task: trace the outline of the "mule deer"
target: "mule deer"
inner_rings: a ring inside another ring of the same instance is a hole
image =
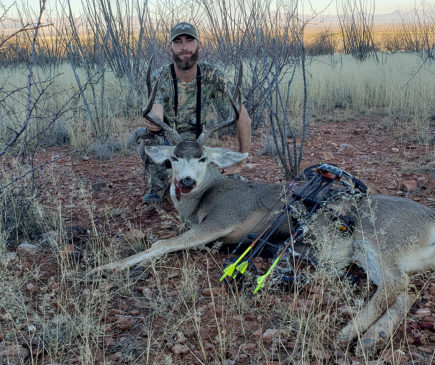
[[[435,211],[408,199],[378,195],[373,195],[355,200],[345,200],[333,203],[336,211],[352,212],[356,220],[353,234],[339,236],[327,227],[332,215],[327,211],[320,211],[311,228],[314,237],[326,236],[326,241],[330,243],[331,263],[338,268],[343,268],[352,262],[358,263],[377,286],[377,290],[366,306],[340,332],[336,338],[341,342],[349,342],[359,336],[362,347],[369,349],[387,341],[393,333],[394,328],[407,312],[415,298],[407,292],[409,281],[408,274],[435,269]],[[207,147],[203,144],[212,133],[235,122],[238,114],[237,106],[230,96],[235,116],[204,132],[196,141],[183,141],[178,132],[159,120],[154,120],[176,145],[143,147],[145,152],[156,164],[170,159],[172,167],[171,198],[183,223],[188,227],[187,231],[176,237],[155,242],[149,249],[122,260],[96,268],[92,272],[103,270],[120,270],[135,265],[146,266],[150,260],[178,250],[199,248],[218,239],[231,243],[239,241],[249,232],[257,234],[264,229],[261,225],[257,225],[266,213],[281,203],[282,187],[278,185],[245,182],[223,177],[215,166],[226,167],[245,159],[248,155],[224,149]],[[280,233],[289,235],[293,227],[290,222],[280,227]],[[151,109],[156,89],[155,85],[146,111]],[[140,130],[134,137],[140,136]]]

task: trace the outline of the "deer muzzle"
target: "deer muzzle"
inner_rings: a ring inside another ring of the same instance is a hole
[[[175,179],[174,183],[175,187],[176,197],[179,201],[181,197],[181,193],[186,194],[191,192],[196,185],[196,181],[190,177],[187,177],[180,180]]]

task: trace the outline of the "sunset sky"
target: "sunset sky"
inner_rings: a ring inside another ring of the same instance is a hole
[[[405,11],[409,9],[414,6],[414,1],[406,0],[398,0],[394,1],[388,0],[375,0],[375,13],[378,14],[390,13],[396,10],[400,10]],[[309,3],[311,3],[313,7],[316,12],[323,10],[328,2],[327,0],[313,0],[309,1],[305,0],[299,2],[304,4],[304,13],[310,13]],[[28,3],[32,7],[37,8],[39,5],[39,0],[0,0],[0,4],[2,4],[7,7],[14,3],[20,4]],[[336,14],[335,8],[336,0],[332,0],[329,7],[324,11],[324,14]],[[81,8],[81,0],[70,0],[73,7]],[[58,0],[48,0],[48,6],[52,7]],[[59,2],[63,4],[65,0],[59,0]],[[429,3],[433,3],[433,1],[429,1]]]

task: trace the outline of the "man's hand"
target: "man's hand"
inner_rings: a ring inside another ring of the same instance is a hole
[[[163,120],[163,106],[160,104],[154,104],[152,107],[151,111],[149,114],[150,117],[155,119],[159,121]],[[145,126],[147,127],[149,131],[154,132],[158,132],[162,129],[160,127],[151,121],[147,119],[145,115],[144,122]]]
[[[160,127],[148,120],[149,119],[144,118],[144,123],[146,127],[147,127],[149,131],[154,132],[159,132],[161,129],[161,127]]]
[[[228,175],[239,174],[242,172],[247,162],[247,159],[244,160],[234,165],[229,167],[222,170],[222,174],[226,176]]]

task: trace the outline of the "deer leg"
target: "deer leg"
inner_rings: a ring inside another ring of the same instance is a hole
[[[378,287],[375,293],[368,303],[355,317],[351,322],[342,329],[337,337],[337,341],[340,343],[346,343],[351,341],[360,334],[364,333],[369,327],[379,319],[391,304],[395,302],[398,296],[405,291],[408,285],[408,276],[398,270],[384,271],[382,281],[378,283]]]
[[[364,334],[358,345],[356,352],[357,356],[363,356],[365,354],[370,357],[374,356],[378,348],[386,343],[391,337],[394,331],[406,315],[413,303],[416,297],[415,293],[409,293],[406,291],[400,294],[392,305],[385,312]]]
[[[132,256],[126,258],[122,260],[98,267],[90,271],[89,274],[94,274],[101,271],[108,270],[122,270],[134,265],[139,264],[138,266],[145,266],[151,259],[158,258],[169,253],[185,249],[199,248],[210,242],[211,242],[227,235],[237,228],[235,225],[227,228],[217,229],[208,225],[201,224],[193,227],[179,236],[165,240],[160,240],[156,242],[148,249]]]

